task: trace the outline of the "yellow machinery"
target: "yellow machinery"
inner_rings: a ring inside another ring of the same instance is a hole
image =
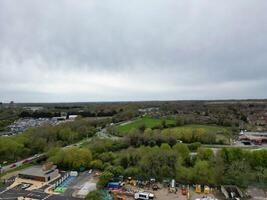
[[[210,192],[210,187],[208,186],[204,186],[204,192],[205,194],[209,194]]]
[[[128,179],[126,183],[127,183],[133,186],[136,186],[136,182],[133,178],[132,180],[132,177],[128,177]]]
[[[196,185],[195,192],[197,193],[201,193],[201,185]]]
[[[177,189],[175,188],[170,187],[169,190],[170,193],[176,193],[177,191]]]

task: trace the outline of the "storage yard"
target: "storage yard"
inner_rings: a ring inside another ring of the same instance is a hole
[[[213,200],[218,199],[217,196],[219,196],[215,190],[206,186],[202,189],[197,189],[196,186],[192,186],[179,184],[172,180],[170,182],[166,182],[162,184],[154,181],[155,180],[144,182],[140,182],[133,180],[127,180],[121,183],[122,187],[114,186],[117,184],[113,182],[108,184],[107,188],[115,199],[129,200],[138,199],[148,199],[171,200],[175,200],[179,199],[183,200],[190,199],[200,199],[204,197]]]
[[[96,190],[96,184],[101,173],[95,170],[91,170],[78,173],[77,171],[60,171],[58,175],[55,173],[58,173],[56,168],[52,163],[48,163],[43,166],[33,166],[19,172],[17,177],[12,176],[6,180],[7,187],[3,190],[0,190],[0,197],[4,199],[9,199],[26,198],[55,200],[68,199],[72,200],[79,199],[84,199],[87,195],[89,193]],[[124,200],[142,199],[175,200],[179,199],[184,200],[190,199],[194,200],[239,199],[254,199],[265,200],[267,197],[267,192],[261,189],[251,187],[244,191],[241,191],[237,186],[222,186],[219,188],[215,188],[204,185],[184,185],[176,182],[174,179],[170,180],[157,181],[153,178],[148,181],[139,181],[129,177],[124,178],[120,176],[108,183],[103,191],[106,195],[105,199]],[[48,175],[42,176],[42,174],[46,174],[46,171],[50,171],[50,169],[53,169],[53,177],[50,179]]]

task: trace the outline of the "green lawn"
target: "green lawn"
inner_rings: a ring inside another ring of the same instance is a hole
[[[230,135],[231,132],[229,128],[215,125],[204,125],[193,124],[189,125],[186,125],[177,127],[169,128],[162,130],[162,134],[168,136],[166,135],[172,136],[185,142],[194,140],[194,135],[197,131],[198,137],[202,137],[204,143],[210,143],[210,141],[213,141],[213,143],[222,143],[226,144],[229,143],[229,139]],[[142,117],[144,118],[139,118],[131,122],[126,124],[122,124],[116,127],[116,130],[120,136],[127,134],[132,129],[138,128],[143,124],[144,124],[146,128],[151,128],[162,125],[162,121],[165,119],[152,118],[148,117]],[[167,121],[166,119],[166,124],[174,126],[176,121],[168,119]]]
[[[127,124],[123,124],[118,126],[117,127],[118,132],[124,134],[128,133],[131,129],[137,128],[144,124],[146,128],[152,128],[156,126],[158,126],[162,124],[163,119],[154,118],[146,117],[142,117],[144,118],[139,118],[134,121]],[[175,120],[173,120],[167,119],[166,122],[167,125],[173,124],[173,125],[175,124]]]
[[[167,135],[176,137],[176,138],[186,142],[194,140],[194,135],[197,134],[198,138],[202,138],[201,141],[205,143],[219,143],[228,144],[231,131],[226,127],[219,126],[213,125],[199,125],[194,124],[190,125],[186,125],[179,127],[164,129],[162,132],[163,135]]]
[[[191,125],[185,125],[180,127],[170,128],[173,130],[177,131],[177,132],[190,130],[195,129],[199,129],[199,128],[203,129],[206,133],[224,133],[229,131],[228,128],[220,126],[214,125],[201,125],[193,124]]]

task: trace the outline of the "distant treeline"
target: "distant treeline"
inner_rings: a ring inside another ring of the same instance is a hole
[[[19,117],[26,118],[46,118],[59,117],[61,116],[60,112],[50,112],[36,111],[32,112],[28,111],[22,111],[19,115]]]
[[[115,115],[118,113],[116,110],[112,110],[104,111],[106,110],[101,110],[97,112],[84,111],[74,112],[68,112],[69,115],[79,115],[83,117],[110,117]]]
[[[83,117],[109,117],[113,116],[117,114],[117,111],[115,110],[107,111],[101,110],[98,112],[83,111],[71,112],[66,112],[67,116],[72,115],[79,115]],[[28,111],[22,111],[19,115],[19,117],[26,118],[45,118],[60,117],[61,115],[61,113],[59,112],[54,112],[36,111],[32,112]]]

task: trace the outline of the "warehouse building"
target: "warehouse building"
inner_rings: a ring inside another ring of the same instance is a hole
[[[56,165],[53,165],[53,163],[48,163],[42,166],[34,166],[26,169],[19,173],[19,178],[26,179],[28,179],[43,182],[48,182],[59,176],[59,172]]]

